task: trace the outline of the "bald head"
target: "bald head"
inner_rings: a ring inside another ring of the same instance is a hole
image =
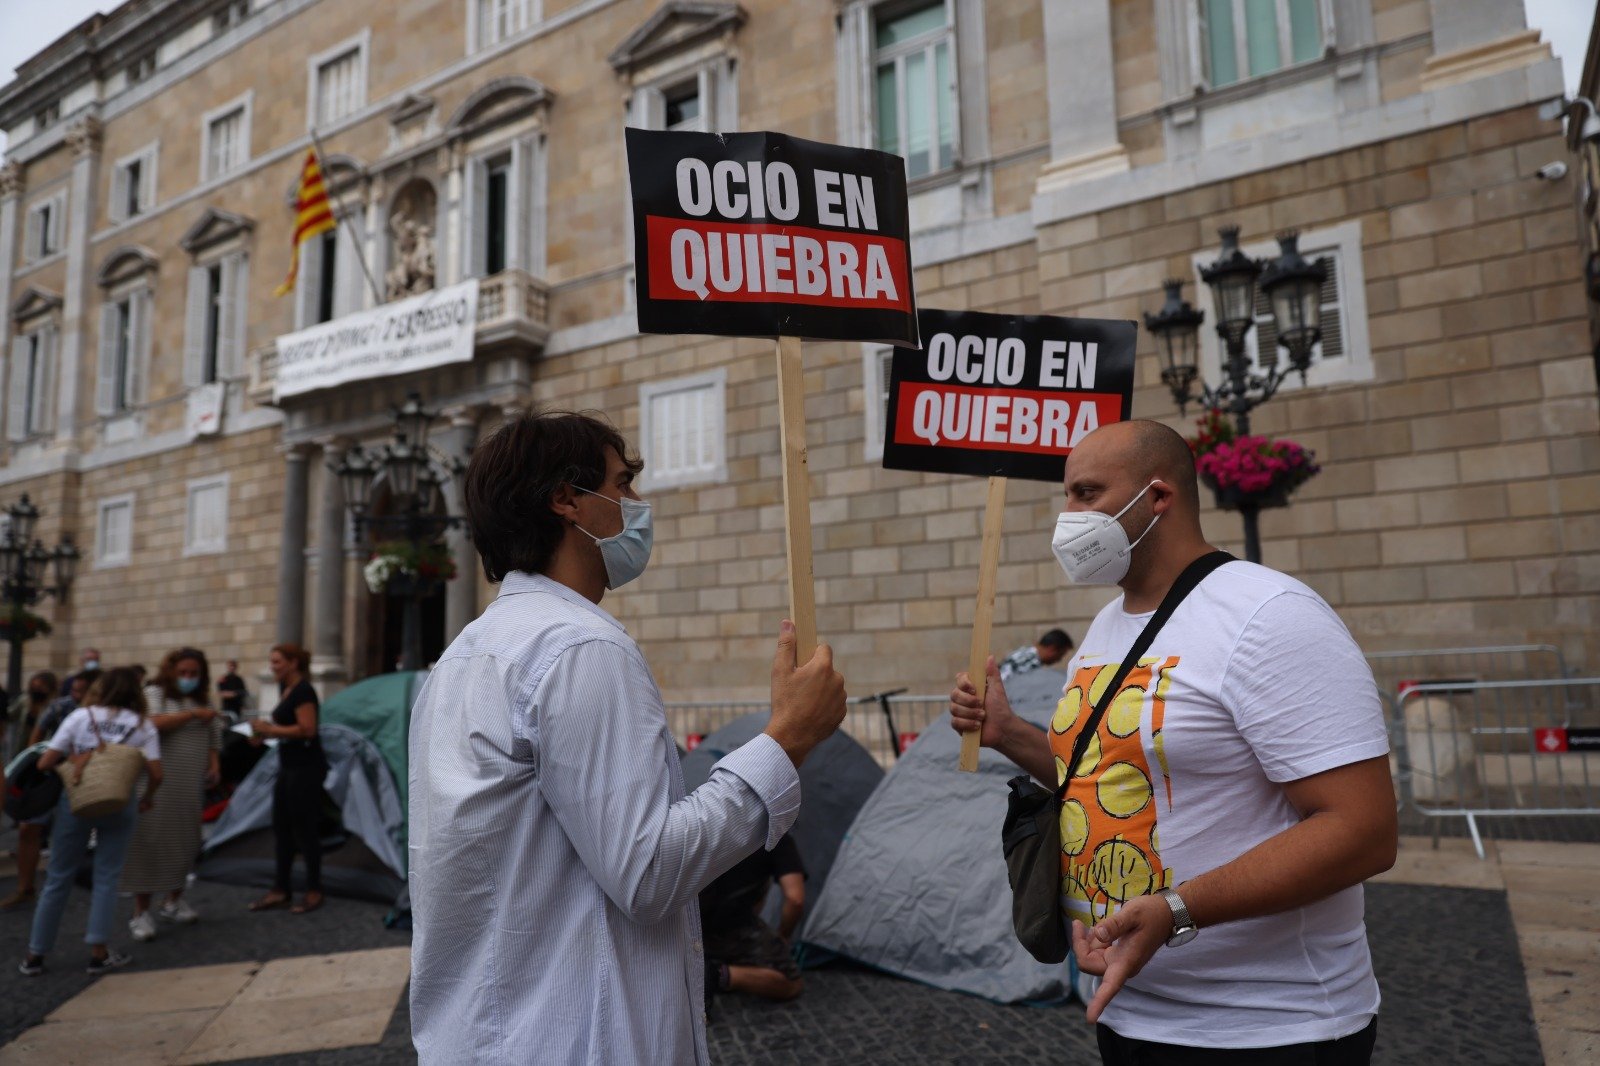
[[[1087,435],[1074,450],[1069,461],[1069,482],[1074,461],[1081,455],[1086,462],[1092,459],[1095,465],[1113,467],[1124,473],[1141,488],[1156,478],[1171,487],[1186,511],[1197,516],[1199,508],[1198,484],[1194,456],[1186,440],[1171,428],[1152,420],[1131,420],[1106,425]]]

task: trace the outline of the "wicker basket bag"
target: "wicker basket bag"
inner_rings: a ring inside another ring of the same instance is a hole
[[[66,790],[71,812],[76,817],[91,819],[115,814],[123,810],[132,799],[139,774],[144,768],[144,755],[139,749],[121,744],[106,744],[91,710],[89,720],[99,742],[98,747],[81,764],[76,761],[64,761],[56,767]]]

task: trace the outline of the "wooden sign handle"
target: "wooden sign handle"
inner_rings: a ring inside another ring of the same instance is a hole
[[[987,685],[987,661],[989,657],[1007,482],[1005,477],[990,477],[983,525],[979,577],[968,672],[980,700],[985,697]],[[959,765],[960,771],[975,772],[978,767],[981,730],[963,734]]]
[[[817,643],[810,502],[810,485],[805,432],[805,398],[801,340],[797,337],[780,337],[777,343],[776,351],[787,553],[790,617],[796,628],[796,660],[803,665],[811,658]]]

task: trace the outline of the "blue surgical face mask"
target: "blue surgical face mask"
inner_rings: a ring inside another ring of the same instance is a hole
[[[613,537],[600,538],[575,525],[599,545],[607,575],[606,588],[614,590],[639,577],[647,566],[653,542],[652,511],[648,502],[626,498],[614,500],[601,494],[575,486],[581,491],[619,505],[623,519],[623,529]]]
[[[91,659],[83,661],[83,669],[86,671],[91,671],[98,670],[100,666],[99,660],[95,659]]]
[[[177,680],[177,686],[180,692],[186,695],[191,694],[198,690],[199,686],[199,679],[191,677],[184,677]]]

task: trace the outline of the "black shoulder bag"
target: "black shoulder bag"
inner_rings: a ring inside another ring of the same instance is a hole
[[[1060,813],[1075,771],[1108,708],[1126,677],[1181,602],[1211,572],[1234,558],[1227,552],[1215,551],[1196,559],[1180,574],[1129,650],[1076,737],[1065,780],[1053,793],[1023,774],[1009,780],[1008,810],[1003,827],[1003,847],[1013,898],[1012,909],[1014,929],[1019,940],[1039,962],[1054,964],[1065,960],[1071,942],[1060,904],[1061,860]]]

